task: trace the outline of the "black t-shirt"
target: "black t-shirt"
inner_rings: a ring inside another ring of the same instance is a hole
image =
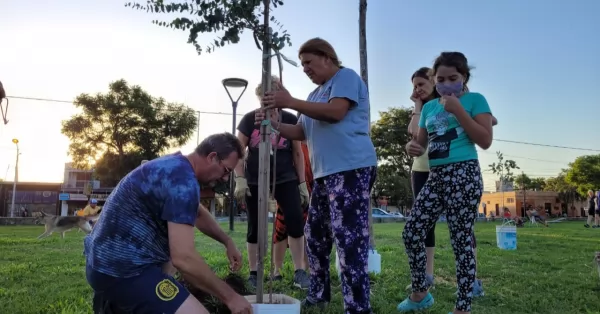
[[[259,162],[260,126],[255,125],[255,112],[251,111],[242,117],[237,129],[249,138],[245,174],[248,184],[256,185],[258,180],[259,166]],[[277,146],[276,165],[276,184],[292,181],[298,179],[294,165],[292,146],[292,141],[278,136],[272,130],[271,135],[272,147],[274,148],[276,139],[279,138],[279,145]],[[297,124],[297,119],[294,114],[281,110],[281,123],[290,124]],[[271,168],[271,185],[273,178],[273,157],[272,153],[270,158]]]
[[[588,197],[588,210],[592,211],[595,210],[595,196],[590,196],[592,197]]]

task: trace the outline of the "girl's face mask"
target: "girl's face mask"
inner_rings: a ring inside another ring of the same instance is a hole
[[[453,94],[457,96],[462,93],[463,89],[463,82],[461,81],[455,81],[457,82],[443,83],[436,83],[436,89],[439,94],[443,96],[448,96]]]

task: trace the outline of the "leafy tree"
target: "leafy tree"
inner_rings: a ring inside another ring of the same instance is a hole
[[[532,180],[527,174],[524,173],[517,175],[514,180],[517,189],[521,190],[525,190],[530,189],[532,182]]]
[[[77,97],[74,104],[81,112],[62,122],[62,133],[70,139],[69,154],[72,158],[74,166],[83,169],[89,169],[95,160],[95,175],[106,185],[113,185],[131,170],[140,165],[141,161],[155,158],[170,148],[180,146],[186,143],[195,131],[196,125],[195,111],[182,104],[168,102],[161,98],[155,98],[138,86],[129,86],[125,80],[119,80],[109,84],[109,91],[104,94],[100,93],[95,95],[82,94]]]
[[[585,196],[588,190],[596,190],[600,188],[600,154],[597,155],[587,155],[578,157],[574,162],[569,164],[569,168],[566,174],[566,181],[571,184],[577,186],[578,193]]]
[[[371,137],[377,153],[378,159],[381,165],[378,170],[378,178],[374,189],[375,195],[381,195],[386,194],[391,197],[394,203],[408,205],[412,203],[412,193],[410,189],[409,177],[410,167],[412,164],[412,158],[407,155],[405,148],[406,143],[410,140],[410,136],[407,131],[410,120],[411,109],[405,108],[391,108],[385,112],[380,112],[380,119],[372,125],[371,132]],[[407,187],[408,192],[404,191]]]
[[[566,179],[568,170],[563,170],[557,177],[549,178],[545,180],[544,191],[551,191],[558,192],[558,199],[562,202],[566,204],[571,205],[575,202],[583,199],[583,197],[578,191],[577,186],[571,183]]]
[[[199,55],[203,52],[212,53],[216,48],[231,44],[236,44],[245,30],[252,31],[256,45],[260,47],[259,43],[264,40],[264,21],[260,21],[264,16],[260,6],[264,3],[269,3],[276,7],[283,4],[283,0],[240,0],[234,1],[212,0],[186,0],[175,2],[166,2],[162,0],[149,0],[144,4],[133,2],[126,3],[125,6],[138,10],[143,10],[150,13],[160,13],[178,16],[169,22],[154,19],[151,23],[165,27],[189,32],[188,42],[194,46]],[[279,30],[272,33],[271,43],[276,50],[281,50],[286,44],[291,45],[290,37],[273,15],[269,19]],[[204,33],[219,33],[219,35],[207,45],[198,44],[198,35]]]
[[[537,178],[531,178],[530,189],[538,191],[540,191],[544,190],[546,184],[546,180],[545,179],[540,177],[535,177]]]

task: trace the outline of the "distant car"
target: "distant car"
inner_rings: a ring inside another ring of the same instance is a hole
[[[375,218],[400,218],[398,217],[402,218],[404,217],[400,215],[400,216],[389,213],[380,208],[372,208],[372,217]]]

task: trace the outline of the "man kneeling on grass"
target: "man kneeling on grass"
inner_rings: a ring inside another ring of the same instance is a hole
[[[112,307],[128,313],[159,314],[209,314],[207,310],[180,284],[169,274],[163,272],[162,267],[171,261],[187,282],[217,297],[235,314],[253,313],[249,302],[216,276],[195,249],[194,238],[194,225],[203,233],[225,245],[231,268],[236,272],[241,266],[241,255],[230,237],[224,233],[208,211],[200,203],[200,184],[214,186],[220,181],[227,180],[232,170],[243,156],[243,150],[237,138],[229,133],[210,135],[188,156],[177,153],[146,162],[123,178],[108,198],[103,209],[103,217],[97,223],[91,234],[85,239],[86,269],[87,280],[95,293],[94,301],[103,300],[110,303]],[[94,304],[94,311],[99,312],[98,304]]]

